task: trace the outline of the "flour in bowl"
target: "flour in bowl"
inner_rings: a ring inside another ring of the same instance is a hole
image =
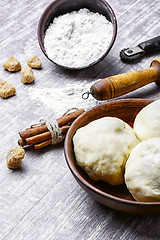
[[[106,17],[98,13],[91,12],[87,9],[80,9],[79,11],[75,11],[60,16],[54,19],[53,23],[49,26],[46,32],[44,40],[44,46],[48,57],[56,63],[67,67],[76,68],[82,68],[87,66],[93,63],[103,56],[107,49],[111,41],[113,34],[113,27],[112,23],[107,20]]]

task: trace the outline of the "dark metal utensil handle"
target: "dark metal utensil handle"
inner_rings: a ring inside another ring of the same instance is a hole
[[[138,46],[142,48],[145,52],[146,53],[154,52],[160,50],[160,36],[156,37],[152,39],[146,41],[139,44]]]

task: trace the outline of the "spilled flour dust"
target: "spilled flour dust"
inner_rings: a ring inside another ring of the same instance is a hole
[[[69,109],[74,108],[84,108],[84,110],[87,110],[95,106],[101,104],[90,95],[88,99],[84,100],[82,97],[82,94],[90,89],[91,85],[96,82],[90,83],[86,82],[88,81],[84,81],[82,82],[77,82],[73,84],[67,84],[66,86],[59,88],[52,88],[54,89],[49,88],[37,89],[33,89],[29,92],[30,96],[31,99],[39,101],[49,108],[54,112],[56,116],[62,115],[64,113]]]

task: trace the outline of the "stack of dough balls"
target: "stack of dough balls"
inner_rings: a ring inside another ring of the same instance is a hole
[[[76,134],[73,136],[74,150],[76,158],[77,164],[86,171],[90,178],[96,181],[101,180],[109,183],[113,185],[118,185],[124,183],[124,173],[125,165],[131,151],[140,141],[137,139],[133,130],[128,124],[121,120],[117,118],[109,117],[105,117],[91,122],[87,125],[77,130]]]
[[[77,130],[77,131],[73,137],[74,150],[76,158],[77,164],[86,171],[90,178],[97,181],[101,180],[113,185],[118,185],[124,182],[135,200],[143,202],[147,202],[160,201],[160,100],[157,100],[143,108],[137,115],[132,129],[127,123],[117,118],[106,117],[96,120]]]
[[[135,147],[131,153],[129,158],[126,164],[125,175],[125,180],[127,188],[128,188],[135,200],[140,201],[148,202],[153,201],[160,201],[160,100],[157,100],[143,108],[137,115],[133,127],[139,140],[143,141]]]

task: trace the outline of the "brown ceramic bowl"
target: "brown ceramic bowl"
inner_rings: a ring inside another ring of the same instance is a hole
[[[106,116],[117,117],[128,123],[132,127],[135,118],[137,114],[141,109],[153,101],[149,100],[137,99],[128,99],[126,100],[120,100],[114,101],[95,107],[88,111],[87,111],[75,120],[69,130],[65,140],[65,155],[67,163],[73,175],[82,188],[92,197],[99,202],[113,209],[129,213],[140,214],[151,214],[160,213],[160,202],[139,202],[135,201],[129,192],[124,184],[117,186],[111,186],[111,185],[101,181],[96,182],[89,178],[89,176],[77,165],[74,153],[72,139],[77,129],[87,124],[92,121]]]
[[[112,9],[108,3],[104,0],[55,0],[46,8],[41,17],[39,22],[38,29],[38,40],[42,51],[47,58],[52,62],[63,68],[74,70],[79,69],[83,69],[91,66],[97,63],[103,59],[109,52],[113,45],[116,37],[117,31],[117,23],[115,15]],[[109,46],[108,47],[101,58],[98,59],[94,62],[87,66],[79,68],[72,68],[58,64],[52,60],[48,57],[44,47],[44,39],[45,33],[50,24],[52,23],[54,18],[67,13],[69,12],[76,11],[80,10],[82,8],[86,8],[93,12],[97,12],[105,16],[113,25],[113,30],[114,28],[112,39]]]

